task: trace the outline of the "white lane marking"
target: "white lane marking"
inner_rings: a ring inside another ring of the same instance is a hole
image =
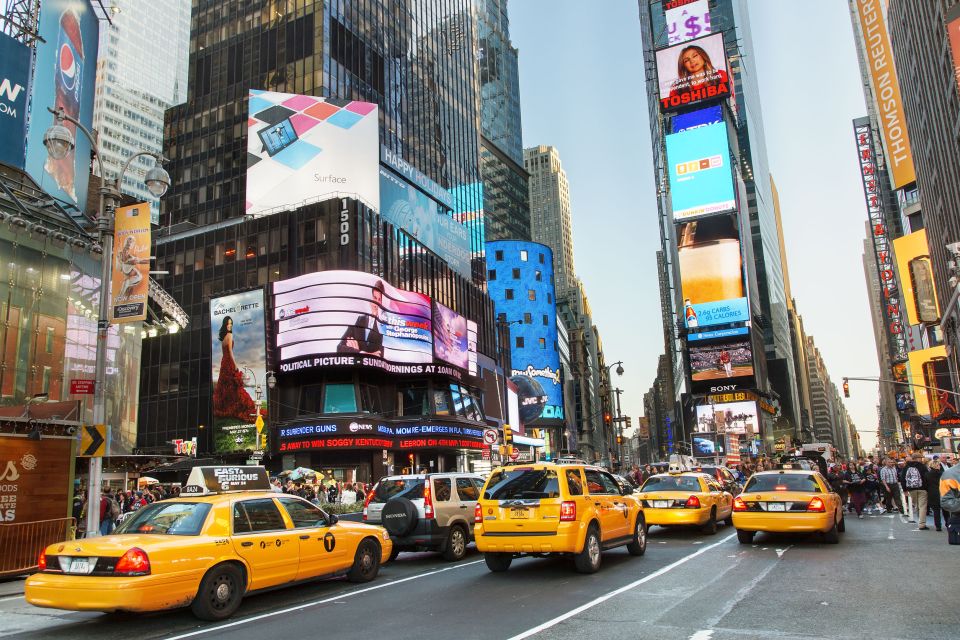
[[[689,640],[711,640],[714,630],[700,630],[690,636]]]
[[[4,602],[18,599],[23,600],[24,598],[24,594],[17,594],[19,595],[15,595],[7,597],[0,597],[0,602]]]
[[[772,562],[758,574],[756,575],[739,590],[736,593],[727,603],[719,613],[706,621],[705,624],[708,627],[716,627],[733,609],[742,600],[778,565],[781,554],[778,553],[778,559]]]
[[[696,545],[704,544],[703,543],[703,541],[695,541],[691,544]]]
[[[890,524],[888,534],[888,540],[895,540],[895,538],[893,534],[893,531],[895,520],[892,515],[891,517],[890,515]]]
[[[776,551],[778,558],[781,558],[785,552],[789,550],[792,546],[793,545],[790,545],[783,549],[776,549]]]
[[[482,560],[478,560],[400,579],[361,589],[345,594],[339,594],[335,596],[246,618],[229,623],[206,628],[168,638],[166,640],[181,640],[223,630],[256,621],[305,609],[315,606],[339,601],[365,593],[389,587],[410,581],[485,562]]]
[[[612,591],[528,630],[509,638],[508,640],[522,640],[554,626],[564,621],[612,598],[667,573],[677,567],[700,555],[733,539],[735,534],[731,535],[711,545],[702,548],[646,576]]]

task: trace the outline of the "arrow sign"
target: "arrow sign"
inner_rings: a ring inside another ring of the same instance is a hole
[[[106,434],[106,426],[102,425],[84,425],[81,433],[80,452],[77,457],[103,457],[105,452]]]

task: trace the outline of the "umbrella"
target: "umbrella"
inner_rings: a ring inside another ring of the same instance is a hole
[[[138,478],[138,486],[141,487],[148,485],[160,484],[158,480],[154,478],[146,476]]]
[[[289,472],[288,478],[295,481],[303,479],[309,476],[314,478],[317,474],[317,472],[311,469],[302,467],[297,467]]]

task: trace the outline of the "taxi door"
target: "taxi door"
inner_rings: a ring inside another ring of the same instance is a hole
[[[709,490],[717,509],[716,520],[721,521],[727,519],[732,513],[732,505],[733,497],[731,493],[725,490],[721,484],[711,479],[706,481]]]
[[[297,532],[288,529],[277,504],[271,497],[237,500],[233,505],[233,546],[238,555],[246,561],[250,571],[249,586],[251,590],[274,586],[290,582],[296,578],[300,553]]]
[[[597,512],[601,527],[601,542],[604,543],[622,536],[626,534],[625,518],[622,511],[615,502],[622,503],[617,486],[613,478],[598,470],[592,469],[584,469],[589,499],[592,500]]]
[[[349,553],[352,547],[344,534],[337,535],[335,526],[331,527],[328,522],[328,516],[321,509],[302,499],[290,496],[278,497],[291,520],[297,533],[300,560],[296,580],[303,580],[340,571],[353,563],[353,557]]]

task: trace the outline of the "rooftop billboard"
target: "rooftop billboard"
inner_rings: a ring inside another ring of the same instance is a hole
[[[666,145],[671,204],[674,220],[678,221],[730,211],[736,208],[726,124],[721,122],[690,129],[666,136]]]
[[[658,50],[656,56],[661,111],[667,112],[713,100],[730,97],[732,87],[729,78],[722,33],[716,33],[699,39]]]

